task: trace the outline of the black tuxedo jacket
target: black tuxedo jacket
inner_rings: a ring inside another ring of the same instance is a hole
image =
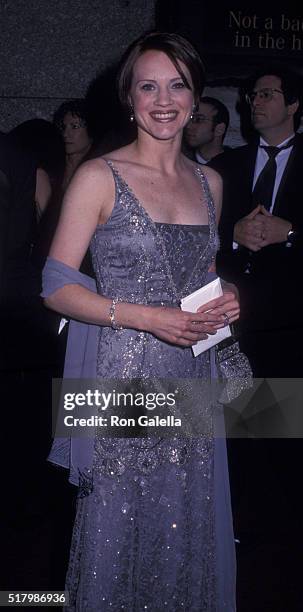
[[[256,253],[250,253],[247,249],[242,247],[237,250],[232,249],[234,224],[253,210],[252,193],[253,180],[258,147],[258,142],[231,150],[217,157],[208,164],[218,171],[223,180],[223,202],[219,230],[221,244],[217,262],[218,273],[224,278],[238,285],[240,292],[242,316],[248,327],[257,329],[268,328],[275,329],[298,325],[298,321],[302,318],[303,304],[301,285],[303,244],[303,136],[297,135],[279,186],[272,214],[291,222],[300,233],[296,243],[290,247],[286,247],[286,242],[265,247]],[[251,267],[251,274],[246,273],[248,262]]]

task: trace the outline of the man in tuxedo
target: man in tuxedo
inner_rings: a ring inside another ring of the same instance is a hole
[[[241,308],[239,335],[241,349],[249,358],[255,378],[290,378],[303,376],[303,301],[301,288],[303,243],[303,137],[297,133],[301,114],[301,78],[283,67],[268,66],[256,73],[246,84],[246,99],[256,137],[247,145],[233,149],[215,158],[210,164],[223,177],[223,203],[219,230],[221,243],[217,264],[218,273],[225,279],[234,283],[239,287]],[[286,399],[288,413],[285,420],[281,414],[281,406],[265,381],[252,399],[253,406],[259,410],[255,420],[259,430],[253,432],[252,439],[230,439],[228,443],[232,498],[236,535],[245,542],[245,538],[259,540],[270,555],[271,542],[290,538],[292,529],[297,542],[302,538],[302,501],[298,485],[297,468],[300,464],[302,455],[302,439],[274,438],[274,424],[286,422],[292,407],[291,401]],[[286,576],[290,562],[288,558],[277,557],[277,570]],[[256,581],[262,581],[262,572],[256,568]],[[249,431],[253,420],[247,422]]]
[[[246,96],[256,137],[254,141],[245,146],[230,150],[211,161],[210,165],[220,173],[223,179],[223,205],[219,230],[221,242],[217,265],[220,276],[238,285],[241,301],[240,339],[242,350],[249,356],[255,377],[303,377],[303,324],[302,319],[303,303],[301,287],[303,231],[303,136],[295,133],[301,120],[301,78],[283,67],[271,66],[262,69],[247,81]]]

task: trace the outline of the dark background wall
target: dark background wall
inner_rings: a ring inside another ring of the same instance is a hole
[[[208,86],[204,94],[221,98],[227,105],[231,114],[231,123],[226,142],[233,146],[242,143],[239,116],[235,109],[239,84],[242,78],[257,64],[273,58],[282,60],[288,64],[302,66],[303,36],[296,28],[296,22],[302,23],[302,17],[295,19],[294,0],[289,0],[287,8],[278,0],[271,11],[261,0],[256,1],[254,10],[236,9],[229,0],[222,0],[220,11],[202,0],[0,0],[0,131],[8,131],[22,121],[35,117],[50,119],[58,105],[65,99],[84,96],[91,80],[100,72],[119,59],[129,43],[144,32],[153,28],[176,31],[187,36],[199,49],[206,65],[208,77]],[[264,50],[265,16],[272,18],[272,27],[267,32],[271,43]],[[284,43],[283,50],[276,49],[276,43],[282,36]],[[249,48],[237,42],[243,40],[249,40]]]
[[[98,73],[119,58],[130,42],[147,30],[154,28],[155,0],[1,0],[0,5],[0,130],[6,132],[22,121],[35,117],[50,119],[55,108],[65,99],[84,96],[89,83]]]

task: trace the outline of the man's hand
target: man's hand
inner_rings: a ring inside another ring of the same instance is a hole
[[[285,242],[287,239],[287,235],[292,226],[290,222],[277,216],[273,215],[266,210],[262,205],[261,207],[260,214],[257,216],[263,218],[262,241],[262,247],[267,246],[271,244],[275,244]]]
[[[234,231],[233,240],[240,245],[244,246],[250,250],[255,252],[260,250],[265,245],[262,236],[264,235],[265,217],[261,212],[263,207],[259,205],[246,216],[239,220],[234,227]]]

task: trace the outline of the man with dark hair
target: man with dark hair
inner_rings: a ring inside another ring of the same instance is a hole
[[[303,148],[302,135],[294,134],[299,124],[302,106],[300,77],[285,69],[270,66],[257,73],[247,82],[246,99],[251,111],[251,119],[256,135],[256,142],[231,150],[216,158],[211,164],[223,177],[224,195],[220,227],[221,248],[218,259],[218,268],[221,276],[236,283],[239,287],[242,307],[241,334],[242,347],[250,359],[256,377],[301,377],[303,370],[303,326],[299,314],[302,310],[303,304],[299,295],[299,281],[301,274],[303,210],[302,202],[303,196]]]
[[[190,122],[185,129],[185,142],[192,151],[193,155],[191,157],[196,161],[202,164],[205,164],[216,156],[224,151],[223,143],[229,124],[229,112],[226,106],[222,102],[215,98],[211,97],[201,97],[199,105]]]

